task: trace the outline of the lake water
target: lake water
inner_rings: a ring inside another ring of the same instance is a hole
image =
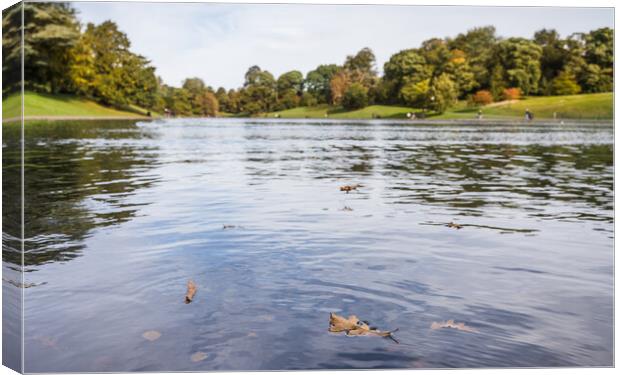
[[[613,366],[613,125],[414,125],[384,121],[366,122],[194,119],[145,122],[73,122],[27,125],[26,134],[25,370],[29,372],[197,370],[269,370],[280,369]],[[329,312],[357,316],[382,330],[395,329],[399,344],[381,337],[352,337],[328,332]],[[11,137],[5,133],[4,180],[14,173],[19,154],[10,151]],[[430,330],[431,323],[452,319],[478,330],[472,333],[451,329]],[[199,285],[193,303],[183,304],[188,279]],[[18,206],[10,203],[11,186],[5,186],[5,215],[15,214]],[[142,334],[154,330],[162,335],[155,341],[146,340]],[[364,185],[348,194],[338,188],[353,184]],[[15,258],[5,254],[5,272]],[[5,292],[17,288],[4,279]],[[463,225],[462,230],[448,227],[450,221]]]

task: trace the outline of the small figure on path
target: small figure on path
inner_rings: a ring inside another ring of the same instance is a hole
[[[480,109],[478,110],[477,119],[480,119],[478,120],[482,119],[482,111]]]
[[[532,112],[529,111],[529,109],[526,109],[525,114],[525,118],[528,122],[529,121],[533,120],[533,116]]]

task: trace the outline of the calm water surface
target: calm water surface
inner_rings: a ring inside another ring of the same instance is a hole
[[[27,372],[64,371],[241,370],[347,368],[404,368],[538,366],[608,366],[613,365],[613,125],[408,125],[386,122],[215,120],[173,120],[136,123],[103,122],[42,124],[26,127],[26,193],[25,359]],[[381,329],[401,329],[395,334],[401,344],[378,337],[350,337],[327,333],[329,313],[354,314]],[[468,324],[480,333],[429,329],[432,322],[451,319]],[[199,287],[194,303],[183,304],[186,280],[193,279]],[[5,176],[16,161],[14,152],[4,153]],[[141,336],[150,329],[162,333],[153,343]],[[338,187],[358,183],[364,186],[347,195]],[[190,357],[200,351],[208,357],[194,363]],[[457,231],[444,225],[453,221],[465,226]]]

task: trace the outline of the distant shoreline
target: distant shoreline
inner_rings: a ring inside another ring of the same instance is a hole
[[[85,121],[108,120],[150,120],[156,118],[141,116],[25,116],[23,121]],[[21,116],[17,116],[19,117],[3,118],[2,122],[5,123],[12,122],[16,122],[21,120]]]
[[[537,119],[530,121],[522,119],[492,119],[417,119],[413,120],[407,119],[383,119],[361,118],[357,119],[353,118],[342,119],[330,118],[283,118],[261,117],[175,117],[168,118],[162,117],[98,116],[27,116],[23,121],[44,121],[48,122],[63,121],[111,121],[115,120],[128,121],[151,121],[165,119],[183,119],[238,120],[250,120],[260,122],[273,122],[282,123],[294,121],[320,122],[327,123],[332,122],[345,123],[360,122],[371,123],[375,122],[405,124],[416,125],[474,125],[478,124],[491,125],[553,125],[608,124],[613,125],[614,119],[567,119],[563,120],[545,119]],[[2,123],[15,122],[21,120],[20,116],[11,118],[3,119]]]

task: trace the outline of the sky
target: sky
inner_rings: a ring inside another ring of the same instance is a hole
[[[421,6],[256,4],[162,3],[120,3],[75,2],[74,6],[78,11],[78,18],[85,24],[89,22],[100,23],[106,20],[113,20],[132,42],[132,50],[150,59],[165,83],[178,87],[186,77],[198,77],[214,88],[222,86],[228,89],[242,86],[245,73],[250,66],[257,65],[277,76],[291,70],[299,70],[304,74],[322,64],[342,64],[347,56],[354,54],[364,47],[370,47],[376,54],[378,72],[391,55],[403,49],[418,47],[424,40],[434,37],[453,37],[474,27],[492,25],[496,27],[497,35],[504,37],[517,36],[531,38],[535,31],[545,28],[555,28],[563,37],[576,32],[585,32],[602,27],[613,27],[613,8],[503,7]]]

